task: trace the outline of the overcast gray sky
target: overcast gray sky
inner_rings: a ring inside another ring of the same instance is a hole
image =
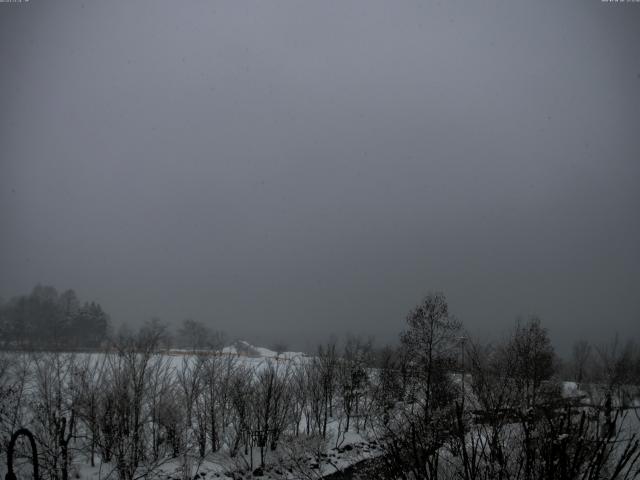
[[[37,282],[76,290],[81,298],[98,300],[117,322],[139,322],[154,315],[171,322],[190,317],[263,344],[278,340],[303,347],[325,332],[374,334],[381,341],[395,341],[408,311],[429,290],[444,290],[452,310],[471,331],[489,337],[511,326],[518,315],[540,314],[561,350],[578,336],[598,341],[614,333],[640,335],[640,3],[603,3],[598,0],[464,1],[112,1],[34,1],[0,4],[0,295],[5,298],[30,291]]]

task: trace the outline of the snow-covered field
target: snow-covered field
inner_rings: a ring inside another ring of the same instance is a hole
[[[140,428],[148,442],[138,472],[140,477],[161,479],[214,478],[317,479],[347,470],[358,463],[379,457],[383,452],[371,424],[366,418],[375,396],[375,391],[353,390],[360,398],[355,411],[347,410],[346,397],[339,395],[340,384],[350,377],[336,371],[330,399],[322,396],[322,365],[313,357],[300,352],[278,352],[239,341],[218,351],[174,349],[154,354],[146,367],[148,371],[138,378],[144,380],[144,420]],[[4,402],[0,414],[3,442],[21,425],[33,429],[41,445],[57,441],[60,417],[75,422],[70,442],[69,477],[100,480],[119,478],[115,458],[102,462],[99,445],[92,445],[93,463],[89,451],[89,437],[101,431],[87,415],[87,399],[94,399],[99,413],[103,400],[111,398],[113,383],[124,370],[117,355],[105,353],[53,354],[3,353],[0,374],[0,393]],[[615,407],[625,407],[624,439],[640,431],[640,399],[637,388],[620,389],[611,401]],[[574,382],[561,382],[561,395],[584,406],[604,404],[603,389],[596,385],[578,385]],[[470,375],[451,374],[451,380],[464,394],[467,409],[478,409]],[[210,448],[211,434],[215,430],[219,448]],[[0,458],[0,474],[6,471],[5,455]],[[54,448],[43,461],[51,461],[58,451]],[[204,436],[205,447],[199,451],[200,433]],[[161,453],[152,461],[148,458],[155,449]],[[97,414],[95,423],[109,421]],[[345,419],[348,411],[351,420],[348,429]],[[141,355],[132,356],[135,366]],[[375,377],[376,371],[368,370],[368,375]],[[22,383],[14,381],[22,374]],[[276,433],[264,433],[264,427]],[[102,436],[97,443],[106,443]]]
[[[310,409],[291,419],[281,433],[275,450],[266,445],[261,449],[257,437],[246,439],[255,433],[238,433],[237,417],[232,418],[233,399],[219,408],[227,410],[228,424],[218,427],[226,430],[227,438],[220,438],[220,448],[213,452],[209,447],[203,457],[199,455],[196,448],[195,429],[184,434],[182,441],[190,446],[177,455],[159,459],[144,478],[226,478],[231,479],[260,477],[277,479],[318,478],[341,471],[357,463],[380,454],[377,442],[369,439],[365,431],[357,428],[358,422],[353,420],[349,431],[345,431],[343,419],[337,402],[331,415],[327,414],[325,436],[320,435],[317,424],[310,429]],[[210,361],[219,368],[230,366],[251,378],[255,385],[268,376],[269,371],[292,382],[294,378],[305,378],[306,368],[314,359],[301,352],[278,352],[239,341],[218,351],[201,351],[174,349],[154,355],[153,368],[161,368],[171,379],[173,386],[170,395],[179,395],[179,403],[184,401],[179,383],[198,370],[197,364]],[[63,376],[62,389],[69,389],[69,395],[76,395],[74,365],[94,374],[107,371],[116,360],[112,354],[96,353],[56,354],[43,353],[33,354],[9,353],[4,356],[13,358],[17,373],[23,368],[22,400],[19,412],[15,412],[16,420],[1,433],[6,437],[19,426],[26,426],[36,431],[46,428],[46,423],[33,410],[38,397],[42,392],[43,375],[52,373],[54,358],[62,359],[58,371]],[[99,453],[94,455],[92,467],[85,440],[71,440],[70,478],[106,479],[118,477],[114,460],[102,463]],[[79,416],[75,411],[76,419],[74,436],[85,437],[89,434],[87,427],[78,421]],[[72,411],[63,405],[54,415],[70,417]],[[287,408],[308,408],[297,404],[297,399],[287,398]],[[234,439],[239,435],[245,435],[236,451],[232,454]],[[256,392],[246,392],[248,402],[255,401]],[[0,472],[6,471],[5,457],[0,460]],[[146,419],[155,429],[158,420]],[[297,422],[295,433],[290,421]],[[314,388],[306,378],[308,384],[303,388]],[[264,464],[261,460],[261,450],[264,457]],[[217,392],[220,396],[229,393]],[[6,376],[3,383],[8,384]]]

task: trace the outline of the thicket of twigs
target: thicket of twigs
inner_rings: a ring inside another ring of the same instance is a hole
[[[8,352],[0,356],[0,446],[4,452],[12,432],[25,425],[36,434],[42,478],[68,480],[81,464],[101,466],[101,476],[130,480],[154,476],[170,463],[176,476],[193,479],[206,459],[217,451],[229,459],[227,474],[237,476],[278,463],[270,475],[285,478],[319,478],[321,469],[310,468],[306,458],[327,462],[326,450],[343,446],[347,432],[356,432],[380,446],[379,457],[360,467],[365,478],[444,479],[573,479],[638,478],[640,455],[637,431],[639,419],[631,401],[638,395],[640,356],[634,345],[594,348],[578,343],[572,360],[561,367],[545,330],[536,319],[519,324],[503,342],[484,346],[464,336],[461,324],[449,314],[445,297],[434,293],[409,313],[399,348],[374,349],[371,342],[349,337],[341,347],[331,341],[307,357],[266,359],[260,364],[232,355],[187,355],[175,358],[163,354],[165,329],[153,321],[136,333],[115,337],[105,352],[91,354]],[[561,375],[581,382],[571,396],[564,395]]]

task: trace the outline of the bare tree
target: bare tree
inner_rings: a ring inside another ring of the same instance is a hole
[[[317,357],[318,361],[316,365],[320,377],[319,382],[321,401],[324,404],[320,411],[321,417],[317,419],[321,430],[322,436],[326,439],[328,421],[330,417],[333,417],[333,411],[336,386],[338,361],[337,342],[334,337],[324,346],[320,345],[318,348],[318,353]]]
[[[404,393],[402,389],[401,365],[400,356],[397,350],[387,346],[377,352],[377,359],[373,377],[371,396],[374,401],[376,410],[376,414],[384,422],[389,420],[389,413],[396,405],[400,401],[404,398]]]
[[[626,406],[630,402],[628,385],[633,379],[633,362],[635,346],[631,341],[624,346],[620,344],[617,334],[611,343],[602,345],[597,348],[596,362],[597,376],[600,384],[598,389],[605,394],[599,399],[606,419],[607,426],[605,435],[612,436],[616,427],[615,412],[616,407]],[[597,398],[599,392],[593,392]]]
[[[292,405],[292,421],[294,426],[295,436],[299,436],[300,432],[300,428],[304,415],[305,421],[305,432],[309,435],[310,423],[310,411],[308,406],[309,398],[309,385],[308,370],[304,364],[296,363],[292,373],[291,383]]]
[[[263,366],[256,373],[256,379],[253,398],[253,409],[254,419],[252,432],[255,436],[260,450],[260,456],[261,466],[264,467],[266,449],[275,450],[280,437],[284,431],[290,418],[290,400],[287,394],[289,390],[290,373],[289,364],[283,366],[266,358]]]
[[[230,394],[233,407],[233,421],[231,422],[233,429],[233,438],[231,441],[230,453],[232,457],[236,456],[241,444],[244,446],[246,455],[250,446],[251,437],[250,436],[251,427],[250,423],[251,419],[251,404],[250,400],[254,379],[251,371],[245,365],[241,365],[234,371],[230,381]]]
[[[121,336],[114,345],[116,352],[109,355],[107,360],[108,376],[105,382],[108,386],[103,395],[105,400],[102,418],[102,435],[106,440],[109,447],[105,454],[115,458],[117,474],[121,480],[134,480],[140,476],[148,475],[157,469],[166,459],[147,454],[148,444],[149,425],[153,416],[149,401],[150,393],[149,386],[154,384],[150,380],[151,373],[156,370],[155,365],[164,362],[163,357],[156,353],[160,345],[166,338],[166,327],[154,321],[146,323],[135,336]]]
[[[345,419],[344,430],[349,431],[352,416],[360,414],[360,405],[368,385],[368,368],[371,362],[372,352],[372,339],[364,340],[361,338],[350,336],[345,343],[343,355],[338,364],[338,379],[342,410]]]
[[[194,351],[203,350],[215,350],[221,346],[223,339],[222,333],[212,331],[210,327],[200,321],[191,319],[185,319],[178,330],[176,339],[180,347],[190,349]]]
[[[327,426],[334,389],[335,375],[335,358],[333,353],[322,357],[318,356],[313,358],[305,366],[305,370],[308,382],[306,391],[307,397],[307,405],[305,409],[305,413],[307,428],[307,434],[312,434],[319,433],[325,439]]]
[[[512,337],[506,347],[513,362],[513,374],[515,382],[515,386],[524,399],[527,407],[535,405],[539,398],[543,384],[551,379],[557,370],[556,356],[546,329],[541,326],[540,318],[533,317],[523,324],[519,322]]]
[[[202,435],[194,425],[194,418],[196,411],[196,404],[202,393],[202,387],[201,383],[204,364],[199,357],[184,356],[181,364],[176,373],[179,396],[179,405],[183,412],[182,417],[183,422],[180,428],[182,450],[181,455],[181,472],[183,480],[188,480],[193,478],[195,468],[199,466],[204,453],[201,448],[199,457],[200,461],[195,460],[193,453],[196,449],[196,445],[202,445],[201,441]]]
[[[31,360],[31,356],[23,353],[10,353],[0,352],[0,447],[5,452],[12,434],[15,430],[24,424],[25,420],[25,404],[27,397],[27,388],[30,378],[30,373],[32,369]]]
[[[376,424],[378,436],[386,453],[384,457],[386,470],[392,476],[432,479],[438,478],[444,446],[450,439],[454,418],[456,391],[448,373],[456,363],[455,355],[461,323],[449,314],[448,304],[443,294],[428,294],[407,316],[407,329],[402,333],[401,338],[406,356],[406,367],[408,375],[408,395],[400,408],[390,409],[380,422]]]
[[[79,391],[75,369],[75,359],[72,354],[50,353],[34,354],[34,386],[35,390],[31,404],[31,409],[33,413],[33,423],[40,448],[40,462],[46,476],[52,479],[68,480],[71,460],[70,451],[70,442],[73,437],[77,419],[76,412],[78,404]]]
[[[432,417],[432,412],[445,398],[439,398],[443,393],[446,397],[448,388],[447,382],[442,373],[456,363],[455,357],[461,323],[449,314],[448,304],[444,295],[440,293],[434,293],[426,296],[421,303],[408,314],[406,320],[408,328],[401,335],[401,339],[406,351],[421,392],[421,402],[425,419]]]
[[[574,343],[572,350],[571,363],[573,379],[579,384],[583,383],[586,377],[589,373],[589,363],[591,359],[591,355],[592,351],[591,346],[587,340],[581,340]]]
[[[98,356],[86,356],[83,360],[78,360],[77,371],[77,380],[79,384],[79,396],[76,409],[77,415],[84,428],[84,436],[88,445],[88,453],[91,467],[95,466],[95,458],[97,449],[100,442],[100,431],[99,414],[100,398],[103,392],[103,383],[105,379],[106,371],[106,355]]]

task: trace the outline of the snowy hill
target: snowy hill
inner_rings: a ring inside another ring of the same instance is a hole
[[[237,340],[229,346],[225,347],[220,351],[224,354],[230,354],[249,357],[262,358],[276,358],[293,359],[291,358],[306,356],[306,354],[299,352],[281,352],[279,353],[273,350],[267,348],[255,346],[244,340]]]

